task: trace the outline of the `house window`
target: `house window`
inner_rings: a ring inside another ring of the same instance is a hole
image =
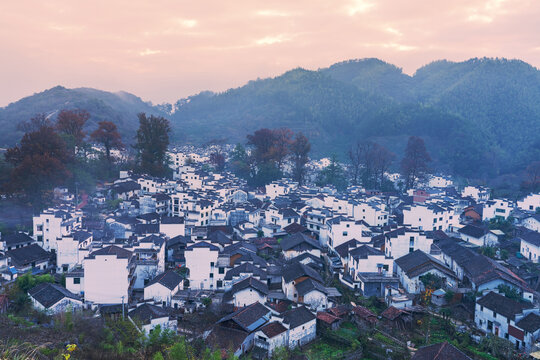
[[[73,279],[73,283],[76,284],[80,284],[80,278],[76,277]]]
[[[493,312],[493,317],[496,318],[497,317],[497,313],[494,311]]]
[[[348,235],[347,231],[345,231],[341,234],[344,236],[347,236]]]
[[[210,266],[213,267],[214,267],[214,262],[210,262]]]
[[[214,274],[212,273],[211,272],[209,277],[212,278],[214,277]]]
[[[218,272],[220,274],[224,274],[224,268],[223,267],[219,267]]]

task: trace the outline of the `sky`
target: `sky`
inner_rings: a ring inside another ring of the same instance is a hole
[[[439,59],[461,61],[473,57],[502,57],[520,59],[540,68],[540,0],[300,0],[198,0],[125,0],[45,0],[0,1],[0,106],[58,85],[70,88],[89,87],[110,91],[127,91],[155,103],[172,102],[204,90],[221,91],[242,85],[250,80],[275,76],[293,68],[319,69],[343,60],[376,57],[401,67],[407,74],[413,74],[417,68]]]

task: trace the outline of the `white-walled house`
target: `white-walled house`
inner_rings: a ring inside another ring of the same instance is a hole
[[[465,198],[466,197],[470,197],[476,201],[477,202],[482,203],[490,199],[490,193],[491,192],[489,188],[478,186],[479,187],[471,186],[466,186],[462,191],[461,196]]]
[[[284,258],[288,260],[293,258],[304,253],[309,253],[318,258],[321,256],[321,248],[318,242],[304,233],[298,233],[289,235],[281,239],[280,243],[279,243],[283,253]]]
[[[189,287],[193,289],[212,289],[216,288],[216,284],[218,272],[217,262],[220,249],[217,246],[205,241],[200,241],[185,248],[184,254],[186,261],[186,267],[189,271]]]
[[[366,222],[369,226],[383,226],[388,225],[389,219],[389,213],[386,204],[381,200],[374,198],[369,201],[361,201],[353,203],[353,215],[354,219],[358,221],[362,220]]]
[[[396,274],[402,286],[408,293],[417,294],[424,290],[424,286],[420,278],[426,274],[430,274],[438,276],[442,279],[444,288],[453,288],[457,287],[458,279],[454,273],[442,263],[430,255],[418,250],[394,260],[395,261]]]
[[[97,304],[113,304],[128,303],[130,292],[130,286],[134,276],[133,252],[114,245],[104,247],[89,254],[83,261],[84,273],[84,289],[85,301]]]
[[[459,224],[459,217],[451,207],[443,207],[439,204],[430,203],[428,204],[416,204],[404,207],[403,212],[403,224],[418,228],[425,231],[434,231],[439,230],[446,231],[450,231]]]
[[[128,312],[128,316],[139,326],[141,331],[148,335],[159,325],[162,331],[167,329],[176,333],[177,329],[177,319],[171,315],[168,309],[157,306],[151,304],[145,303]]]
[[[510,215],[514,208],[514,203],[508,200],[504,199],[493,199],[495,200],[490,200],[484,203],[482,217],[482,221],[487,221],[493,219],[502,219],[506,220]]]
[[[57,272],[61,273],[65,273],[71,270],[78,265],[82,265],[83,258],[88,254],[90,246],[93,240],[93,237],[91,233],[84,231],[75,231],[70,234],[57,240],[57,256],[56,260],[57,266]]]
[[[165,306],[170,306],[173,295],[183,287],[183,278],[173,270],[170,270],[158,275],[144,286],[144,300],[153,300],[161,303]]]
[[[185,223],[183,217],[165,217],[165,216],[161,218],[159,229],[160,232],[169,238],[173,238],[177,236],[185,236]]]
[[[41,283],[28,291],[28,294],[35,309],[55,314],[71,309],[75,310],[83,307],[83,302],[79,296],[72,293],[60,285],[51,283]]]
[[[393,259],[385,255],[385,253],[368,245],[363,245],[351,250],[348,255],[347,262],[347,267],[349,274],[354,281],[358,281],[357,275],[360,273],[379,273],[383,275],[387,274],[391,275],[393,271]]]
[[[286,183],[282,181],[275,181],[265,186],[266,196],[270,198],[272,200],[279,196],[288,194],[292,189],[292,188],[291,184]]]
[[[525,302],[518,302],[495,292],[491,291],[477,301],[475,309],[475,323],[478,329],[486,333],[490,333],[494,335],[508,340],[513,343],[518,350],[525,349],[527,352],[537,340],[540,333],[540,322],[539,309],[534,307],[531,303]]]
[[[355,221],[354,219],[341,216],[339,216],[326,221],[326,227],[325,231],[322,231],[320,235],[320,241],[324,247],[325,244],[332,249],[352,239],[355,239],[362,242],[363,232],[369,228],[360,221]],[[368,242],[369,238],[365,238],[366,242]]]
[[[287,325],[279,321],[274,321],[267,324],[255,333],[255,346],[262,348],[268,351],[268,356],[271,357],[276,348],[283,347],[287,347],[289,343],[289,334],[288,330]]]
[[[386,256],[395,259],[399,258],[407,254],[417,250],[420,250],[426,253],[430,252],[433,243],[433,239],[427,236],[423,231],[406,227],[400,227],[384,234],[385,242],[384,248]]]
[[[250,276],[250,277],[244,279],[233,284],[231,289],[226,292],[223,297],[223,302],[231,304],[236,308],[245,307],[254,303],[258,302],[262,304],[266,303],[268,292],[268,286],[264,283]]]
[[[535,263],[538,263],[540,259],[540,233],[531,231],[527,233],[520,236],[520,253],[527,259]]]
[[[316,338],[316,316],[304,306],[294,308],[284,313],[284,318],[283,322],[289,326],[289,348],[293,349],[299,346],[302,346],[312,341]]]
[[[84,295],[84,270],[82,266],[76,268],[65,274],[66,288],[69,291],[80,296]]]
[[[47,251],[57,251],[57,240],[68,235],[73,231],[78,229],[81,227],[82,215],[82,211],[67,211],[55,209],[47,209],[40,213],[40,215],[33,217],[33,236],[40,246]]]
[[[480,227],[473,225],[469,224],[458,230],[460,235],[461,239],[468,243],[473,244],[477,246],[494,246],[498,244],[498,236],[491,232],[488,228]]]
[[[531,193],[522,199],[517,201],[517,207],[522,210],[525,211],[535,212],[537,208],[540,208],[540,193]]]
[[[540,233],[540,214],[535,214],[527,217],[522,221],[522,225],[526,228],[533,231],[538,232]]]

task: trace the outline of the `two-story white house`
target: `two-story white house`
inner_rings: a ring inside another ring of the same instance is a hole
[[[514,203],[508,200],[504,199],[493,199],[485,202],[483,206],[482,221],[488,221],[494,219],[501,219],[506,220],[510,215],[514,208]]]
[[[131,291],[132,282],[134,280],[133,252],[115,245],[111,245],[92,252],[83,260],[84,274],[84,291],[85,301],[97,304],[113,304],[128,303]]]
[[[491,291],[476,301],[475,314],[475,323],[478,329],[486,333],[490,333],[510,341],[514,344],[518,350],[524,349],[528,350],[537,339],[540,331],[540,316],[538,316],[540,310],[536,308],[530,302],[519,302],[506,297],[504,295]]]
[[[186,261],[186,267],[189,271],[189,287],[193,289],[212,289],[216,288],[216,284],[218,272],[218,268],[217,264],[218,260],[218,256],[220,251],[219,247],[208,242],[204,241],[199,241],[187,247],[186,248],[184,254]]]
[[[459,217],[451,207],[443,207],[439,204],[431,203],[426,204],[416,204],[404,207],[403,212],[403,224],[418,228],[425,231],[434,231],[439,230],[446,231],[450,231],[459,224]]]
[[[384,234],[385,243],[384,248],[386,256],[395,259],[399,258],[409,253],[419,250],[423,251],[425,253],[430,253],[433,242],[432,238],[427,236],[423,231],[406,227],[400,227]]]
[[[517,207],[522,210],[525,211],[535,212],[537,208],[540,208],[540,193],[531,193],[523,198],[523,199],[517,201]]]

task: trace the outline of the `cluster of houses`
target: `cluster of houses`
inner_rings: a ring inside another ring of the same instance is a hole
[[[53,313],[78,308],[90,308],[109,316],[127,316],[148,333],[157,326],[182,332],[181,314],[196,312],[210,304],[220,307],[226,315],[206,329],[202,336],[214,348],[233,351],[237,356],[249,352],[263,358],[282,346],[294,348],[311,342],[322,327],[333,327],[346,317],[368,327],[381,319],[363,306],[343,304],[342,295],[331,279],[337,279],[343,287],[359,295],[384,299],[388,307],[382,316],[389,321],[415,313],[417,295],[426,290],[426,278],[438,279],[432,303],[444,302],[444,293],[476,292],[477,296],[474,318],[478,330],[511,340],[518,349],[531,349],[540,334],[540,309],[537,302],[539,277],[527,272],[523,263],[537,263],[540,256],[540,194],[531,194],[518,202],[490,198],[490,189],[468,186],[458,191],[447,177],[433,176],[421,188],[409,190],[406,194],[385,193],[354,186],[341,193],[330,187],[301,186],[285,178],[260,188],[250,190],[244,181],[227,172],[220,173],[204,171],[205,156],[175,152],[170,154],[173,180],[122,172],[116,181],[99,187],[84,206],[65,201],[34,216],[32,234],[19,233],[0,236],[0,273],[4,281],[12,281],[22,274],[53,272],[65,277],[65,287],[45,282],[30,290],[29,295],[36,308]],[[501,250],[512,241],[520,251],[503,260],[499,253],[493,258],[482,255],[477,247],[496,247]],[[495,219],[510,220],[518,231],[513,235],[490,229],[486,222]],[[514,290],[521,299],[506,297],[500,290],[502,284]]]

